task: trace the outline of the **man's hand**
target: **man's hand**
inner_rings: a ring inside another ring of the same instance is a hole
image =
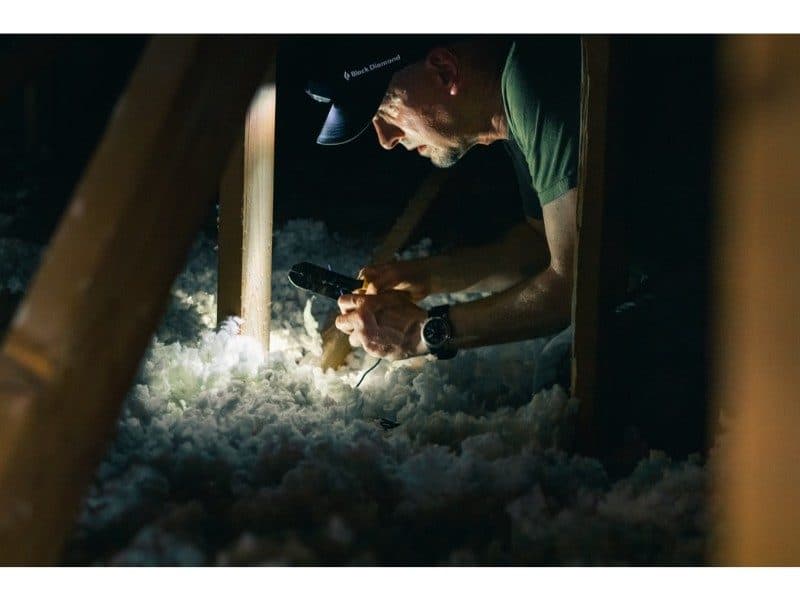
[[[406,291],[413,301],[419,301],[432,293],[432,286],[431,259],[418,260],[398,261],[364,267],[359,274],[359,278],[365,279],[367,284],[366,290],[369,295],[390,290]]]
[[[348,335],[352,346],[363,346],[366,352],[372,356],[396,360],[424,354],[428,351],[421,339],[421,326],[427,315],[426,311],[414,304],[408,292],[394,290],[375,294],[358,293],[340,296],[338,303],[342,314],[336,318],[336,327]]]

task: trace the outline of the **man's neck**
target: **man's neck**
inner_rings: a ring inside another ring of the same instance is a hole
[[[488,145],[497,141],[508,139],[508,127],[505,108],[502,93],[502,74],[505,67],[507,52],[507,47],[500,51],[495,45],[493,49],[496,59],[490,64],[483,63],[482,69],[478,69],[472,74],[476,81],[474,92],[475,137],[476,143]]]
[[[504,105],[502,101],[502,95],[500,95],[499,110],[495,110],[490,120],[490,130],[486,137],[486,143],[489,144],[498,141],[508,139],[508,125]]]

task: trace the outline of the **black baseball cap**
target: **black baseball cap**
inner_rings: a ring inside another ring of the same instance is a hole
[[[316,142],[322,145],[337,145],[353,141],[370,126],[371,120],[382,100],[394,73],[424,57],[428,49],[435,45],[435,39],[421,36],[368,36],[354,35],[332,40],[325,53],[313,66],[306,87],[306,93],[318,102],[329,103],[331,107]]]

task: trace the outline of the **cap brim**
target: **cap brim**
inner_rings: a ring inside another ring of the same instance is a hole
[[[321,145],[337,145],[347,143],[357,138],[369,127],[373,113],[363,109],[354,114],[352,111],[333,103],[316,141]]]

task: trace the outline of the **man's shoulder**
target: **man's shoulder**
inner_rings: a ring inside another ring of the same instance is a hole
[[[564,117],[571,118],[579,102],[580,92],[581,53],[579,36],[544,35],[540,36],[522,36],[514,39],[508,54],[502,76],[502,93],[512,129],[527,127],[525,122],[537,108],[563,113]]]
[[[554,200],[575,185],[577,174],[577,152],[579,136],[581,54],[579,36],[530,36],[515,40],[508,54],[502,78],[502,93],[507,119],[510,142],[517,145],[527,168],[530,185],[536,193],[541,206]]]
[[[546,69],[550,68],[560,70],[576,66],[580,68],[580,35],[527,35],[513,37],[509,57],[513,63],[527,69]]]
[[[534,93],[545,96],[557,93],[562,96],[568,93],[574,96],[575,85],[579,91],[581,63],[580,36],[548,36],[527,36],[515,38],[509,51],[502,76],[503,86],[506,90],[518,89],[523,92]]]

